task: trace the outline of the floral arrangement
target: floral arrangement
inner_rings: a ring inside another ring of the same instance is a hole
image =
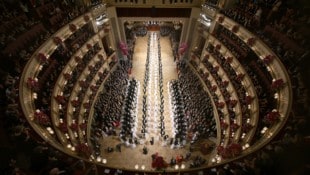
[[[63,105],[64,104],[66,103],[65,97],[61,95],[57,95],[55,98],[58,103]]]
[[[56,36],[56,37],[53,38],[53,42],[58,45],[59,44],[63,43],[62,42],[61,38]]]
[[[74,32],[74,31],[78,30],[77,29],[76,25],[71,23],[70,25],[69,23],[69,27],[70,31]]]
[[[65,122],[61,123],[60,122],[58,126],[59,130],[60,130],[64,133],[68,132],[68,130],[67,123]]]
[[[245,98],[245,103],[248,105],[252,103],[253,99],[253,97],[249,95],[248,94]]]
[[[271,55],[267,55],[267,57],[266,55],[264,59],[263,57],[263,62],[268,65],[268,64],[272,63],[273,59],[274,61],[275,56]]]
[[[234,33],[237,33],[239,29],[239,26],[238,25],[234,25],[232,29],[233,34]]]
[[[84,15],[84,19],[87,23],[90,19],[88,15]]]
[[[247,44],[252,47],[255,43],[256,39],[252,37],[253,38],[249,38],[247,41]]]
[[[271,85],[271,89],[275,91],[278,90],[284,86],[284,82],[283,79],[279,78],[281,79],[274,80]]]
[[[224,108],[225,104],[224,102],[217,102],[216,105],[218,108]]]
[[[242,126],[242,128],[241,128],[244,133],[246,133],[250,131],[253,127],[252,125],[248,123],[244,123]]]
[[[45,54],[41,53],[40,52],[37,56],[39,62],[42,63],[46,63],[47,62],[47,58]]]
[[[68,73],[64,73],[63,75],[66,80],[70,80],[72,76],[70,76],[72,75]]]
[[[121,41],[119,44],[119,47],[123,55],[128,55],[128,48],[126,43]]]
[[[218,22],[221,23],[224,21],[225,17],[224,16],[220,16],[218,19]]]
[[[233,57],[227,57],[226,62],[228,63],[232,63],[233,59]]]
[[[34,118],[37,123],[44,126],[49,126],[51,123],[49,116],[44,113],[45,112],[40,111],[36,111],[34,114]]]
[[[273,110],[267,114],[264,118],[263,120],[266,124],[271,125],[272,125],[279,121],[280,119],[280,114],[277,110]]]
[[[81,123],[79,126],[81,130],[85,130],[87,127],[87,123]]]
[[[79,106],[80,103],[79,100],[75,100],[77,99],[73,100],[72,99],[71,103],[73,107],[75,107]]]
[[[163,157],[158,155],[158,153],[156,153],[152,155],[153,160],[152,161],[152,168],[159,169],[163,169],[167,167],[169,165],[164,161]]]
[[[70,126],[70,129],[74,131],[77,131],[78,129],[78,124],[74,123],[73,122]]]
[[[27,86],[31,89],[35,91],[38,91],[39,89],[39,84],[37,79],[34,79],[30,77],[27,79]]]
[[[188,47],[188,44],[184,42],[180,44],[179,49],[180,50],[178,50],[180,55],[185,55],[183,54],[187,51]]]
[[[224,121],[222,120],[221,119],[220,124],[222,130],[226,130],[228,128],[228,124]]]
[[[92,45],[88,43],[89,44],[86,44],[87,49],[91,49],[92,47]]]
[[[229,158],[235,157],[241,154],[242,150],[242,148],[240,144],[236,143],[231,143],[231,144],[226,147],[226,148],[222,146],[218,146],[217,149],[218,154],[222,156],[222,158],[226,159]]]
[[[241,73],[237,75],[236,80],[240,82],[242,81],[245,75],[242,73]]]
[[[240,126],[237,124],[233,122],[230,124],[230,127],[231,131],[235,132]]]
[[[79,154],[88,158],[90,156],[92,151],[91,150],[89,146],[85,143],[81,143],[77,145],[76,148],[76,149]]]

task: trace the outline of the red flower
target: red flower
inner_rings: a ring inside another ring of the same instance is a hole
[[[67,123],[63,122],[64,123],[59,123],[58,127],[60,131],[61,130],[63,133],[69,132],[68,131]]]
[[[47,56],[46,58],[45,54],[41,53],[39,53],[37,57],[39,62],[42,63],[48,62],[47,61]]]
[[[62,104],[62,105],[66,103],[65,97],[60,95],[57,95],[55,98],[58,103]]]
[[[231,131],[235,132],[240,126],[238,124],[234,123],[233,122],[230,126]]]
[[[248,95],[245,97],[245,102],[247,105],[251,104],[252,100],[253,102],[253,97]]]
[[[80,103],[79,100],[72,100],[71,103],[73,107],[75,107],[79,106]]]
[[[66,80],[70,80],[71,79],[71,75],[68,73],[64,73],[63,75]]]
[[[220,16],[218,19],[218,22],[221,23],[223,22],[225,17],[224,16]]]
[[[242,125],[242,131],[245,133],[249,132],[253,127],[251,124],[247,123],[246,123]]]
[[[30,77],[27,79],[27,86],[31,89],[35,91],[38,91],[39,89],[39,84],[37,80]]]
[[[81,130],[85,130],[87,127],[87,123],[81,123],[79,126]]]
[[[231,151],[231,153],[233,157],[236,156],[240,155],[242,151],[242,148],[240,144],[236,143],[230,143],[232,144],[228,145],[227,149],[228,149],[230,153]]]
[[[56,36],[56,37],[53,38],[53,41],[56,45],[57,43],[57,45],[62,43],[62,39],[61,38]]]
[[[247,43],[250,47],[254,45],[256,40],[255,38],[249,38],[247,41]]]
[[[263,60],[264,63],[266,64],[270,64],[273,60],[275,57],[276,56],[271,55],[267,55]]]
[[[217,102],[216,105],[218,108],[223,108],[225,105],[225,103],[223,102]]]
[[[238,24],[237,26],[236,24],[234,27],[233,25],[232,32],[234,33],[238,32],[239,28]]]
[[[69,24],[69,27],[70,31],[74,32],[75,30],[76,32],[77,28],[75,24]]]
[[[41,111],[37,111],[34,113],[34,117],[35,121],[41,125],[45,126],[49,126],[51,123],[49,116],[48,116],[44,113]]]
[[[86,45],[88,49],[91,49],[92,47],[92,45],[88,43],[87,45]]]
[[[269,112],[264,118],[263,121],[267,124],[272,125],[279,121],[280,117],[280,113],[279,112],[274,110],[274,111]]]
[[[78,124],[74,123],[73,122],[70,126],[71,130],[76,131],[78,130]]]
[[[222,120],[221,119],[220,125],[222,130],[226,130],[228,128],[228,124]]]
[[[84,19],[87,23],[88,22],[90,18],[89,17],[88,15],[84,15]]]
[[[283,79],[278,79],[274,81],[273,81],[271,85],[271,89],[274,90],[278,90],[284,86],[284,82]]]
[[[228,63],[232,63],[233,59],[233,57],[227,57],[226,62]]]

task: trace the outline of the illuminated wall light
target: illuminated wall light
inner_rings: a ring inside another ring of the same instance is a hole
[[[246,122],[249,123],[250,123],[250,118],[248,118]]]
[[[71,147],[71,150],[74,151],[75,151],[75,147]]]
[[[81,134],[86,135],[86,132],[84,131],[81,132],[83,133]]]
[[[63,81],[65,82],[62,84],[66,85],[67,83],[67,81]]]
[[[138,167],[140,166],[136,164],[134,167],[136,169],[140,168]]]
[[[38,109],[37,108],[35,112],[37,113],[40,113],[40,110]]]
[[[143,171],[145,169],[145,165],[142,165],[141,168]]]
[[[65,136],[68,140],[70,138],[68,134],[69,133],[65,133]]]
[[[41,64],[38,69],[41,71],[43,67]]]
[[[251,105],[248,105],[248,109],[251,109]]]
[[[175,169],[178,170],[179,169],[179,165],[175,165]]]
[[[36,99],[37,99],[37,93],[33,93],[33,98]]]
[[[102,159],[102,163],[105,164],[107,163],[107,159]]]
[[[211,160],[212,163],[215,163],[216,161],[215,157],[214,159],[213,157]]]
[[[78,135],[77,132],[74,132],[74,135],[77,139]]]
[[[100,156],[99,155],[96,159],[97,162],[101,162],[102,160]]]
[[[67,147],[68,148],[70,149],[72,146],[71,144],[68,144]]]
[[[185,165],[183,163],[181,166],[181,169],[185,169]]]
[[[59,92],[61,93],[58,95],[63,96],[63,92]]]
[[[279,94],[277,93],[275,93],[274,96],[275,99],[278,99],[279,98]]]
[[[62,108],[62,105],[60,104],[59,103],[58,107],[61,111]]]
[[[76,109],[75,108],[74,106],[72,110],[74,113]]]
[[[60,123],[63,123],[63,119],[61,117],[59,120]]]
[[[38,78],[36,78],[38,77],[34,78],[35,81],[38,82]]]
[[[78,100],[78,97],[75,97],[75,100]]]

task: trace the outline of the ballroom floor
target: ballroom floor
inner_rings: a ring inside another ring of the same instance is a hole
[[[181,155],[185,156],[189,149],[189,144],[182,148],[173,149],[169,146],[163,146],[163,143],[156,131],[151,131],[145,140],[139,140],[142,142],[135,147],[127,146],[123,144],[121,147],[121,152],[115,151],[108,153],[106,152],[107,147],[115,148],[116,145],[120,143],[119,137],[106,137],[102,138],[101,145],[102,153],[101,157],[107,160],[106,165],[109,167],[127,169],[134,169],[136,168],[142,170],[142,165],[147,171],[154,170],[151,166],[152,161],[151,154],[157,153],[162,156],[167,163],[170,163],[171,158]],[[176,65],[173,59],[172,51],[170,41],[168,37],[160,37],[161,54],[162,64],[163,79],[164,111],[164,118],[166,133],[170,138],[172,135],[172,122],[170,116],[170,109],[168,89],[167,83],[173,79],[177,79]],[[147,52],[147,44],[148,37],[137,37],[133,58],[133,65],[131,77],[137,79],[140,83],[140,92],[138,96],[138,111],[137,134],[141,129],[142,121],[142,100],[143,90],[142,92]],[[194,149],[191,157],[195,157],[195,155],[201,155],[200,149]],[[148,150],[148,154],[143,154],[143,147],[146,146]],[[155,142],[152,146],[149,141],[151,137],[154,137]],[[182,163],[188,168],[190,161]],[[174,167],[168,167],[166,171],[174,170]],[[209,155],[205,155],[206,159]]]

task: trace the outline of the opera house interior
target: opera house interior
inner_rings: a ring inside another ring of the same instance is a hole
[[[0,155],[0,174],[7,175],[211,175],[310,175],[310,127],[309,68],[310,32],[309,0],[0,0],[1,31],[0,86],[1,90]]]

